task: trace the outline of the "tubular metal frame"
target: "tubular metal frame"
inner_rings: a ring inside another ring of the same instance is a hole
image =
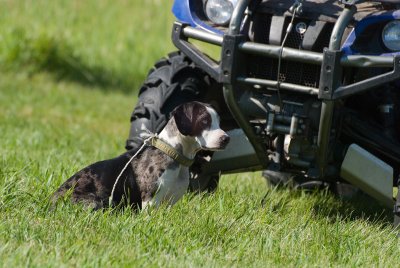
[[[330,136],[335,101],[389,82],[400,79],[400,56],[377,56],[357,55],[345,56],[340,51],[340,44],[345,30],[356,11],[355,5],[345,5],[334,27],[330,41],[329,48],[320,53],[283,47],[282,50],[282,59],[299,62],[305,62],[321,66],[320,87],[315,88],[289,83],[280,83],[281,90],[289,91],[316,96],[322,100],[321,115],[318,137],[318,177],[323,177],[327,166]],[[246,77],[242,69],[244,64],[239,60],[244,58],[246,54],[258,55],[263,57],[278,58],[282,47],[272,45],[248,42],[240,32],[242,23],[244,19],[246,10],[251,0],[239,0],[232,17],[228,32],[223,36],[197,29],[175,21],[172,37],[174,45],[189,57],[215,79],[224,85],[223,91],[225,100],[233,116],[248,138],[255,150],[261,165],[265,167],[268,163],[266,148],[260,138],[256,136],[248,120],[238,105],[236,97],[242,84],[266,86],[269,90],[275,88],[278,81],[250,77]],[[343,86],[340,82],[343,67],[353,67],[357,68],[376,67],[392,68],[392,71],[352,84]],[[189,42],[189,38],[221,46],[221,62],[216,62],[207,56]]]

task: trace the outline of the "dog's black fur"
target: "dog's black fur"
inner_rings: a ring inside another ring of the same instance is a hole
[[[133,208],[140,209],[143,201],[150,200],[158,189],[158,178],[168,169],[175,169],[180,165],[171,158],[156,148],[148,146],[133,159],[130,165],[122,174],[116,186],[112,201],[113,206],[120,204],[131,205]],[[112,159],[97,162],[79,171],[66,181],[61,186],[53,195],[53,203],[70,191],[71,197],[71,201],[75,203],[81,203],[88,207],[95,209],[106,208],[109,204],[109,199],[115,182],[119,174],[129,160],[138,150],[137,148]],[[197,114],[205,113],[205,105],[197,102],[193,102],[179,106],[173,113],[172,123],[168,123],[166,127],[171,128],[176,132],[178,131],[186,136],[195,134],[199,131]]]
[[[127,152],[115,158],[94,163],[76,173],[64,183],[61,186],[55,193],[53,197],[54,202],[69,191],[71,191],[71,201],[74,203],[80,203],[95,210],[108,207],[109,203],[109,199],[114,184],[119,174],[132,156],[136,153],[137,149]],[[112,202],[113,207],[118,204],[129,205],[136,209],[141,209],[142,200],[147,200],[154,194],[158,187],[157,182],[158,177],[167,169],[177,165],[172,159],[157,149],[152,147],[148,147],[134,159],[128,167],[122,174],[116,186]]]

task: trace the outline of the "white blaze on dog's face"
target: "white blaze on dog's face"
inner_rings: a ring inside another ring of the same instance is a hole
[[[225,148],[229,141],[229,136],[220,127],[220,120],[218,115],[214,109],[206,106],[206,109],[208,113],[207,119],[201,119],[203,120],[202,124],[206,126],[199,136],[194,137],[200,145],[202,149],[211,150],[221,150]]]
[[[175,112],[174,117],[179,131],[184,135],[193,137],[198,145],[200,149],[210,150],[215,151],[224,149],[228,143],[230,138],[220,127],[220,122],[219,117],[216,111],[208,105],[198,102],[190,102],[180,106]]]

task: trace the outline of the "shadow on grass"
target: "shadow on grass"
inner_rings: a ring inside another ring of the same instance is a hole
[[[344,187],[346,184],[337,185],[333,187],[327,184],[317,184],[310,187],[297,188],[293,183],[293,181],[288,181],[284,183],[272,186],[275,191],[285,191],[289,190],[291,196],[296,196],[301,197],[305,194],[310,196],[310,200],[313,211],[317,217],[327,218],[334,222],[338,220],[347,221],[364,220],[375,223],[379,223],[388,226],[393,224],[393,210],[381,204],[375,199],[355,187]],[[264,204],[268,196],[268,192],[261,203]],[[287,205],[285,204],[278,204],[279,208]]]
[[[7,44],[4,55],[6,65],[14,69],[27,68],[32,73],[40,71],[44,71],[53,75],[56,80],[65,80],[78,83],[85,86],[96,87],[105,90],[119,90],[125,93],[131,93],[133,89],[133,80],[131,76],[118,74],[102,66],[93,66],[86,63],[84,61],[65,40],[60,39],[44,34],[32,37],[28,37],[23,30],[14,30],[7,39]]]
[[[393,214],[392,209],[380,204],[377,200],[358,190],[350,197],[344,197],[340,196],[334,191],[329,190],[328,188],[304,189],[296,189],[292,186],[288,184],[286,185],[281,185],[273,186],[272,191],[267,192],[260,204],[264,207],[269,201],[269,206],[272,211],[278,211],[285,207],[290,203],[290,199],[284,198],[275,200],[271,193],[282,191],[282,196],[287,196],[288,194],[296,199],[298,198],[303,199],[305,194],[314,214],[318,218],[327,218],[332,222],[343,221],[350,222],[348,221],[364,220],[373,223],[381,224],[384,226],[392,226],[393,222]],[[274,202],[270,202],[273,197]]]
[[[366,194],[359,192],[350,198],[345,200],[341,199],[339,196],[335,195],[335,198],[338,202],[333,206],[329,206],[329,203],[318,203],[314,204],[314,210],[317,215],[322,217],[326,217],[334,221],[340,220],[349,221],[362,220],[366,220],[373,223],[379,223],[388,226],[392,225],[393,221],[393,215],[392,210],[384,206],[379,203],[374,199]]]

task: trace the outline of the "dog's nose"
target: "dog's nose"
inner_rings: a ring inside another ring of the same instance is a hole
[[[226,134],[224,134],[224,135],[220,137],[220,141],[221,147],[225,147],[229,142],[230,141],[230,137]]]

